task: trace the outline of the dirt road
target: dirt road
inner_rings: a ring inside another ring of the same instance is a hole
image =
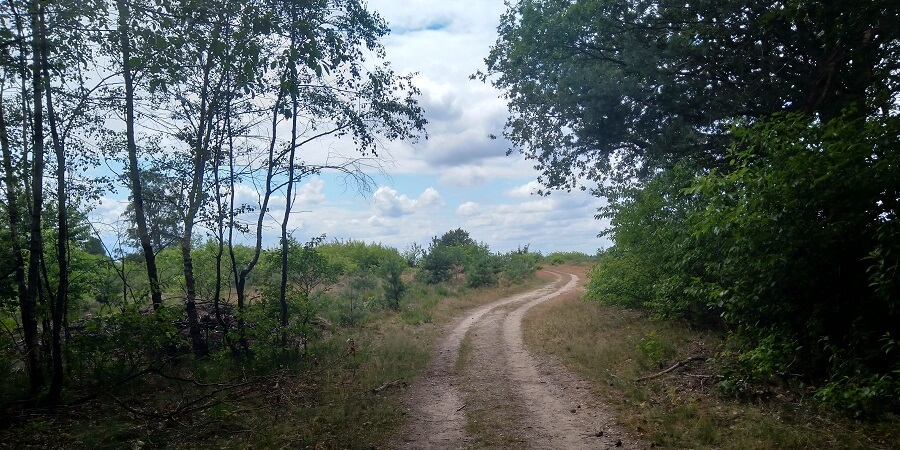
[[[409,421],[393,447],[399,449],[517,448],[560,449],[643,448],[642,444],[630,439],[616,428],[610,414],[592,397],[586,383],[554,362],[537,358],[528,352],[523,343],[521,323],[526,312],[535,305],[561,295],[581,289],[578,276],[572,273],[552,272],[555,281],[537,290],[493,302],[470,311],[450,326],[441,337],[437,353],[423,376],[408,390]]]

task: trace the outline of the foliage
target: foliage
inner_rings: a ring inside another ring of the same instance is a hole
[[[500,257],[490,253],[483,253],[475,256],[465,267],[466,279],[466,286],[474,288],[496,285],[497,281],[497,275],[500,271]]]
[[[331,169],[350,175],[363,187],[370,181],[363,169],[379,166],[378,154],[385,141],[418,139],[426,124],[411,75],[396,75],[386,61],[381,39],[389,32],[386,22],[357,0],[329,0],[314,2],[211,1],[28,1],[0,2],[0,37],[4,44],[0,62],[0,143],[5,200],[0,215],[0,298],[5,327],[14,316],[20,325],[7,328],[12,343],[16,358],[30,385],[17,393],[22,406],[58,405],[63,389],[79,390],[84,367],[151,359],[131,350],[135,336],[146,332],[147,348],[157,348],[157,338],[171,332],[150,325],[188,327],[196,355],[204,357],[207,340],[230,345],[234,355],[250,356],[247,327],[263,342],[270,333],[265,299],[260,297],[267,276],[253,271],[261,252],[262,226],[272,195],[292,200],[292,189],[308,175]],[[338,274],[326,257],[295,247],[289,258],[300,292],[291,291],[290,310],[299,314],[295,323],[304,342],[317,307],[313,292],[316,283],[333,283]],[[300,161],[292,157],[301,146],[322,138],[352,138],[357,154],[325,161]],[[131,197],[121,223],[88,224],[85,210],[114,190]],[[371,268],[397,251],[379,247],[365,255],[350,255],[348,272]],[[163,317],[153,325],[143,319],[148,298]],[[247,216],[260,216],[254,247],[239,244],[254,230]],[[115,233],[118,243],[107,252],[99,238]],[[108,333],[82,342],[96,324]],[[178,302],[184,306],[184,318],[172,312]],[[178,357],[182,349],[172,345],[169,356]],[[129,176],[107,177],[97,173],[121,173]],[[170,247],[178,239],[181,249]]]
[[[502,279],[511,284],[518,284],[534,272],[541,257],[540,253],[529,253],[527,245],[505,254],[493,253],[487,245],[473,240],[467,231],[459,229],[449,231],[440,237],[434,237],[419,265],[419,269],[416,276],[419,281],[428,284],[435,284],[450,281],[464,273],[466,286],[476,288],[496,285]]]
[[[163,308],[154,312],[141,310],[138,305],[129,304],[121,307],[117,313],[83,319],[71,325],[72,338],[68,347],[71,352],[70,365],[73,378],[86,385],[94,384],[100,387],[114,383],[137,371],[154,364],[160,364],[173,349],[186,345],[186,341],[179,334],[174,324],[179,316],[175,308]]]
[[[543,257],[543,260],[552,265],[571,264],[584,264],[593,261],[595,258],[584,253],[575,251],[563,252],[558,251],[549,254]]]
[[[411,243],[401,252],[401,256],[405,259],[409,267],[417,267],[421,261],[425,254],[425,249],[421,247],[418,243]]]
[[[718,295],[714,291],[710,294],[704,290],[710,281],[705,264],[716,264],[715,242],[709,243],[692,235],[690,227],[692,213],[699,205],[697,196],[685,193],[696,172],[684,163],[659,174],[640,189],[636,188],[617,201],[611,202],[602,214],[610,219],[612,227],[607,233],[616,245],[601,253],[597,263],[591,272],[592,277],[587,289],[589,297],[607,304],[627,306],[647,306],[659,317],[684,317],[699,325],[718,325],[718,310],[709,308],[712,299],[706,295]]]
[[[716,236],[721,257],[717,265],[705,268],[715,279],[699,294],[716,295],[725,320],[752,337],[751,342],[776,346],[767,356],[780,374],[795,372],[834,380],[829,386],[877,385],[866,402],[850,404],[869,411],[874,403],[898,406],[889,386],[897,382],[889,372],[900,369],[900,355],[884,351],[883,337],[899,334],[900,293],[891,288],[896,285],[896,262],[886,264],[878,255],[898,253],[896,231],[900,178],[894,169],[900,161],[893,149],[900,132],[899,118],[859,119],[849,114],[824,123],[799,115],[784,115],[734,132],[740,140],[728,158],[732,169],[700,177],[690,190],[706,199],[706,208],[697,212],[693,232],[698,237]],[[849,377],[852,381],[833,383]],[[795,361],[798,352],[805,356]]]
[[[509,3],[498,28],[499,36],[486,60],[487,73],[475,75],[501,89],[508,100],[510,115],[503,134],[517,150],[536,162],[541,181],[548,189],[573,188],[581,177],[594,180],[605,195],[614,196],[635,177],[645,180],[682,159],[695,159],[705,166],[716,166],[730,143],[728,122],[740,118],[754,120],[782,110],[821,114],[828,121],[850,105],[863,114],[894,109],[900,76],[897,70],[898,49],[897,5],[887,0],[864,2],[780,2],[691,0],[684,2],[593,0],[521,0]]]
[[[643,355],[651,360],[657,367],[662,367],[665,362],[669,361],[675,352],[675,350],[670,343],[667,342],[653,330],[648,334],[641,338],[637,344],[638,349]]]
[[[514,284],[521,283],[526,278],[532,275],[535,271],[539,269],[539,262],[542,256],[538,253],[533,253],[529,252],[528,244],[502,256],[502,266],[503,276],[506,281]]]
[[[480,246],[470,237],[468,232],[462,229],[457,229],[446,232],[440,237],[433,237],[426,253],[419,265],[418,277],[427,284],[435,284],[451,280],[458,273],[464,271],[465,266],[472,263],[476,257],[484,255],[487,251],[486,246]]]
[[[396,258],[389,258],[380,262],[378,269],[379,274],[382,280],[382,285],[384,300],[389,309],[400,311],[400,303],[404,295],[408,288],[407,284],[401,279],[406,265],[400,260]]]
[[[166,172],[158,168],[154,169],[142,169],[140,175],[143,185],[143,200],[147,223],[149,237],[153,247],[158,251],[173,245],[181,238],[180,222],[184,207],[183,203],[184,179],[180,177],[169,178]],[[130,224],[126,232],[127,238],[126,242],[133,247],[140,248],[140,242],[136,225],[133,195],[123,215]],[[123,185],[128,180],[123,176]]]
[[[733,132],[739,141],[728,155],[728,168],[702,174],[679,167],[658,175],[630,198],[610,205],[615,246],[601,255],[588,290],[590,296],[608,304],[646,307],[659,316],[687,318],[696,325],[713,325],[718,314],[732,332],[738,364],[732,378],[746,377],[751,382],[768,381],[793,374],[827,382],[818,396],[832,405],[850,408],[858,415],[896,406],[896,381],[893,371],[900,369],[900,359],[884,336],[897,336],[898,304],[896,261],[881,256],[898,254],[895,234],[900,181],[894,169],[900,162],[893,151],[900,124],[896,118],[863,120],[848,114],[825,123],[800,115],[781,115],[748,127],[736,127]]]
[[[373,273],[367,270],[362,270],[352,275],[348,282],[348,288],[340,293],[340,322],[344,325],[353,326],[358,324],[365,316],[378,298],[375,293],[378,286],[377,281]]]
[[[341,274],[348,275],[360,270],[374,270],[381,262],[391,260],[399,260],[403,261],[404,257],[395,249],[378,243],[367,243],[350,239],[345,241],[336,240],[319,246],[318,251],[333,264],[339,267]]]
[[[337,281],[343,267],[333,259],[325,255],[320,244],[324,237],[316,237],[305,243],[300,243],[293,237],[288,237],[288,282],[295,287],[306,297],[310,297],[317,288],[326,289]],[[267,268],[271,268],[272,279],[271,283],[277,286],[276,275],[281,273],[280,247],[268,250],[265,255],[268,260]]]

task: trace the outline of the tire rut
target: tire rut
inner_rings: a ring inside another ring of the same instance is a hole
[[[407,399],[408,421],[392,448],[407,449],[512,448],[559,449],[635,448],[644,447],[616,429],[610,413],[594,400],[586,383],[553,362],[539,360],[529,353],[523,344],[521,322],[528,310],[541,303],[579,288],[578,275],[551,271],[557,280],[539,289],[499,300],[470,311],[447,329],[441,339],[435,356],[421,378],[412,385]],[[456,371],[464,338],[467,344],[461,372]]]

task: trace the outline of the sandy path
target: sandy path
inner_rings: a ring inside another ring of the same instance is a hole
[[[537,290],[496,301],[470,311],[445,331],[433,360],[424,374],[409,390],[409,421],[392,447],[402,449],[511,448],[564,449],[632,448],[641,447],[616,429],[609,413],[592,398],[586,383],[555,363],[537,359],[526,350],[522,338],[521,320],[529,309],[545,301],[580,288],[576,274],[554,272],[557,281]],[[462,370],[457,372],[457,364],[464,339],[468,345]]]

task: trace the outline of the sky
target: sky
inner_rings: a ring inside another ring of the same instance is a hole
[[[502,0],[369,0],[368,7],[386,19],[392,32],[383,41],[387,59],[397,74],[417,73],[413,83],[423,92],[419,100],[426,114],[428,139],[417,143],[387,142],[382,155],[389,156],[383,174],[371,173],[375,185],[363,193],[337,175],[326,173],[308,179],[300,188],[288,228],[300,242],[326,233],[328,239],[353,239],[385,244],[401,250],[414,242],[426,247],[431,238],[457,228],[464,228],[477,241],[487,243],[493,251],[505,252],[527,245],[535,252],[576,251],[592,254],[609,243],[596,237],[606,224],[593,218],[603,201],[585,192],[554,192],[548,196],[536,196],[538,172],[518,152],[506,157],[509,142],[502,139],[490,140],[489,135],[501,135],[508,111],[496,88],[468,77],[485,66],[483,62],[496,38],[496,28],[505,7]],[[95,212],[101,215],[112,215],[124,208],[123,201],[108,199]],[[277,244],[277,228],[272,222],[266,229],[264,242],[269,245]],[[281,211],[273,210],[271,216],[280,217]],[[248,192],[248,200],[257,194]]]

